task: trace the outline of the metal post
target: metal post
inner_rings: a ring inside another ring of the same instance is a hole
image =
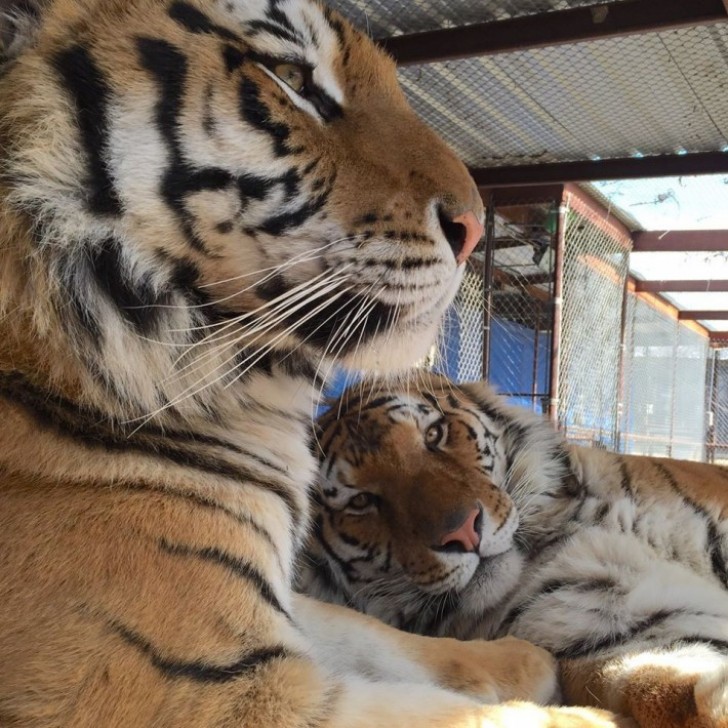
[[[484,298],[483,317],[483,346],[482,371],[483,379],[488,380],[490,365],[490,350],[492,311],[494,259],[495,243],[495,196],[492,192],[487,203],[485,233],[485,242],[483,272]]]
[[[532,403],[532,409],[535,410],[535,406],[538,395],[538,371],[539,349],[539,345],[541,318],[540,302],[534,301],[533,305],[535,310],[534,337],[534,350],[532,376],[532,385],[531,389],[532,395],[531,399]]]
[[[560,428],[559,415],[560,380],[560,366],[561,332],[563,305],[563,276],[567,206],[563,192],[559,203],[557,224],[555,236],[553,307],[553,320],[551,350],[551,364],[549,394],[549,419],[555,427]]]
[[[622,452],[622,445],[621,441],[622,433],[622,424],[625,413],[626,391],[626,382],[625,369],[627,352],[626,331],[627,313],[629,298],[629,276],[626,271],[623,288],[622,307],[620,321],[620,337],[618,366],[617,393],[617,402],[615,416],[613,439],[615,450],[617,452]],[[629,257],[629,251],[625,254]]]

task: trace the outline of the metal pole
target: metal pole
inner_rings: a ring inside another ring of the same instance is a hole
[[[483,270],[483,282],[484,288],[482,366],[483,379],[488,380],[490,369],[490,350],[493,289],[493,272],[494,268],[495,232],[495,195],[491,193],[487,205],[485,231],[485,244]]]
[[[625,368],[627,352],[626,333],[627,312],[629,297],[629,276],[626,270],[623,288],[622,307],[620,321],[620,337],[618,367],[617,392],[617,401],[614,426],[613,440],[616,452],[622,452],[622,445],[621,441],[622,431],[622,423],[625,412],[626,390],[626,383]],[[629,251],[625,254],[629,257]]]
[[[555,238],[553,308],[553,320],[551,350],[551,364],[549,394],[549,419],[555,427],[560,428],[559,416],[561,332],[563,305],[563,276],[567,206],[563,192],[559,202],[557,225]]]
[[[538,396],[538,372],[539,346],[541,315],[540,302],[534,300],[533,304],[535,311],[534,334],[534,350],[532,376],[532,409],[535,410],[535,406]]]

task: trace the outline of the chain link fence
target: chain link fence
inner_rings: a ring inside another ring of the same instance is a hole
[[[728,348],[713,349],[709,366],[709,381],[708,394],[709,400],[707,441],[706,448],[706,461],[728,466]]]
[[[593,210],[579,196],[568,196],[566,216],[563,273],[563,308],[561,332],[559,401],[558,406],[559,421],[566,438],[576,443],[614,449],[617,441],[620,376],[620,352],[623,298],[631,240],[606,218]]]
[[[677,319],[675,309],[653,295],[635,293],[627,280],[632,239],[626,228],[584,194],[572,187],[564,196],[561,325],[554,334],[555,253],[558,243],[558,201],[493,201],[493,221],[486,247],[476,252],[460,292],[448,316],[435,367],[459,382],[485,378],[514,403],[545,414],[550,400],[558,403],[558,424],[569,442],[628,453],[698,460],[728,458],[728,348],[714,351],[700,326]],[[557,346],[558,390],[552,396],[552,349]]]
[[[557,201],[547,196],[541,199],[494,201],[488,241],[472,255],[459,293],[445,320],[437,354],[432,361],[433,368],[460,382],[487,378],[496,389],[512,401],[540,413],[547,411],[552,328],[552,296],[554,265],[554,237],[558,205]]]

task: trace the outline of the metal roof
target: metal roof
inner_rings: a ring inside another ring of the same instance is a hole
[[[716,22],[702,26],[504,53],[497,55],[403,67],[400,72],[401,81],[415,109],[436,129],[472,167],[723,150],[728,147],[728,22]],[[381,0],[339,0],[333,4],[376,37],[453,27],[533,13],[547,13],[589,3],[546,0],[419,0],[412,2]]]

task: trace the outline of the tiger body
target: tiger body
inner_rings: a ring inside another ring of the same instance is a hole
[[[397,627],[417,633],[471,639],[516,636],[544,647],[559,659],[566,701],[598,705],[632,716],[644,728],[728,726],[728,470],[719,466],[639,456],[624,456],[600,450],[568,446],[547,423],[531,413],[509,407],[483,383],[457,385],[437,375],[421,374],[420,379],[400,386],[373,385],[350,389],[319,421],[321,464],[316,527],[304,558],[299,588],[316,597],[353,607]]]
[[[464,643],[406,635],[356,613],[315,602],[291,593],[295,555],[309,530],[308,490],[316,471],[309,444],[311,413],[332,361],[396,370],[427,347],[462,275],[462,264],[482,231],[482,202],[468,172],[447,147],[412,114],[398,86],[393,62],[339,16],[308,0],[188,1],[180,0],[9,0],[0,7],[0,695],[0,726],[48,728],[58,726],[386,726],[515,725],[523,714],[548,725],[615,726],[607,713],[541,708],[531,704],[488,705],[508,697],[546,701],[555,688],[553,665],[547,653],[522,641]]]

